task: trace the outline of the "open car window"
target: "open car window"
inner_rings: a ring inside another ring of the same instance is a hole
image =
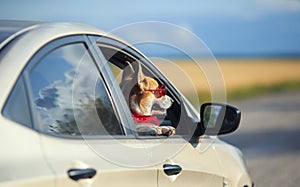
[[[140,124],[147,123],[151,125],[162,126],[169,126],[175,128],[177,135],[183,135],[187,133],[187,128],[178,126],[181,122],[181,117],[183,112],[191,118],[196,119],[196,115],[188,107],[188,105],[184,105],[184,100],[168,81],[149,61],[139,54],[111,44],[102,42],[98,42],[97,45],[104,55],[106,62],[106,66],[108,66],[114,76],[115,81],[119,84],[132,116],[133,120],[136,124],[137,129],[140,135],[156,135],[158,134],[144,133],[146,134],[140,132]],[[151,107],[151,114],[145,113],[139,109],[136,110],[135,108],[143,107],[141,103],[142,99],[146,100],[141,92],[146,90],[148,95],[148,96],[154,98],[157,102],[145,104],[147,107]],[[153,89],[142,89],[138,83],[146,77],[149,77],[157,82],[157,87]],[[164,97],[169,97],[172,101],[170,106],[162,109],[162,105],[158,102]],[[132,98],[133,94],[137,96],[133,100]],[[152,116],[148,118],[149,114]],[[145,119],[142,118],[146,115]],[[142,73],[142,79],[140,77]],[[135,102],[137,104],[131,104]],[[136,87],[140,88],[137,90]]]

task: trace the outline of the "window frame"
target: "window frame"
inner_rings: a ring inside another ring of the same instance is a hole
[[[189,110],[189,112],[193,111],[192,113],[194,112],[190,107],[186,100],[181,94],[158,69],[148,58],[138,51],[132,47],[115,39],[104,36],[90,35],[89,38],[94,45],[93,45],[98,54],[101,54],[101,59],[103,67],[105,68],[112,83],[115,79],[115,77],[112,73],[109,67],[110,66],[105,66],[106,60],[106,59],[103,54],[101,49],[99,49],[99,43],[118,49],[141,61],[148,70],[161,79],[162,83],[163,83],[167,86],[172,97],[174,99],[180,104],[182,101],[184,107],[180,107],[180,109]],[[136,138],[139,139],[160,139],[165,138],[167,137],[159,136],[153,136],[149,135],[143,136],[139,136],[136,131]],[[132,118],[131,113],[129,110],[123,94],[120,94],[122,98],[125,102],[126,107],[125,108],[128,112],[130,120],[133,125],[135,125]],[[192,117],[193,115],[192,121],[195,125],[196,124],[200,121],[197,118],[196,114],[192,114]],[[167,138],[182,138],[182,135],[178,135],[176,134],[173,136]],[[117,92],[122,93],[121,89],[119,88]],[[178,127],[177,123],[176,128]]]
[[[121,115],[120,108],[116,102],[114,97],[111,95],[113,95],[109,86],[106,81],[107,79],[105,75],[99,70],[99,60],[95,57],[95,53],[91,49],[91,44],[86,35],[82,34],[83,35],[68,36],[56,39],[48,43],[38,50],[32,57],[28,62],[21,75],[24,81],[23,81],[27,96],[28,100],[29,109],[31,114],[32,124],[32,129],[40,133],[51,136],[55,137],[73,139],[80,139],[84,138],[95,139],[104,139],[113,137],[118,139],[123,138],[133,137],[132,133],[125,128],[124,123],[124,116]],[[124,132],[124,135],[101,135],[89,136],[83,135],[75,136],[59,134],[57,135],[49,133],[44,132],[40,129],[34,105],[34,99],[33,94],[31,89],[30,76],[30,72],[40,61],[44,57],[52,51],[63,46],[70,45],[76,43],[82,43],[89,51],[90,55],[93,60],[93,63],[99,74],[102,78],[107,93],[110,98],[111,103],[115,112],[114,112],[116,117],[119,122],[123,132]]]

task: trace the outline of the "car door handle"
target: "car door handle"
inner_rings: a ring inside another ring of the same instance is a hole
[[[88,169],[72,169],[68,170],[68,176],[73,180],[77,181],[81,179],[90,179],[94,177],[96,175],[97,171],[95,169],[91,168],[86,168]]]
[[[169,176],[176,175],[178,175],[182,170],[182,169],[179,165],[165,164],[163,166],[165,174]]]

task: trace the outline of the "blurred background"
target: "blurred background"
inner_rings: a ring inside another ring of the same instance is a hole
[[[110,32],[138,22],[161,22],[178,26],[199,38],[212,56],[212,60],[217,62],[223,76],[226,88],[227,100],[242,109],[242,122],[240,128],[233,134],[221,138],[239,147],[244,153],[252,177],[257,186],[297,186],[300,182],[300,72],[300,0],[254,0],[246,1],[234,0],[230,1],[220,0],[200,1],[196,0],[182,1],[173,1],[169,0],[159,1],[155,0],[149,1],[119,1],[113,0],[107,1],[95,0],[83,1],[63,0],[39,1],[29,0],[25,1],[9,0],[0,0],[0,19],[51,21],[67,21],[85,23]],[[193,72],[192,63],[182,53],[162,47],[145,46],[137,45],[140,50],[148,56],[170,60],[185,72],[195,84],[197,92],[201,93],[200,103],[210,100],[210,94],[209,85],[203,83],[206,79],[198,72]],[[149,33],[140,31],[139,33],[118,33],[124,39],[130,41],[131,37],[150,37]],[[161,31],[150,35],[156,34],[160,37],[168,37],[170,33]],[[180,43],[188,42],[183,35],[175,39]],[[197,45],[193,51],[197,54]],[[162,67],[170,71],[170,67]],[[167,62],[162,66],[168,66]]]

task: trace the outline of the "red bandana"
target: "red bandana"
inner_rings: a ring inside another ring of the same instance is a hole
[[[132,113],[133,120],[137,123],[147,123],[151,126],[160,126],[160,124],[156,116],[148,115],[142,115],[134,113]]]

